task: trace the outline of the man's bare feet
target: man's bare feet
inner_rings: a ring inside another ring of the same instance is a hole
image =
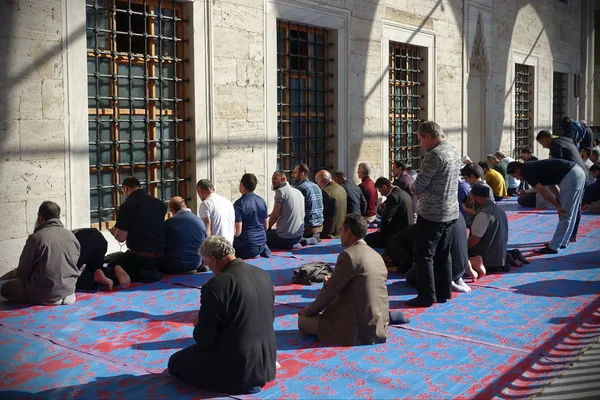
[[[107,278],[102,269],[97,269],[94,273],[94,281],[99,284],[105,285],[108,287],[108,291],[112,291],[114,283],[111,279]]]
[[[124,270],[120,265],[115,265],[114,270],[115,276],[119,283],[119,287],[122,288],[126,288],[130,285],[131,281],[130,277]]]
[[[479,276],[477,272],[474,269],[472,265],[471,261],[468,261],[468,266],[467,264],[466,272],[472,277],[473,281],[475,281],[477,280]]]
[[[472,265],[472,268],[478,273],[480,278],[486,275],[486,269],[483,263],[483,260],[481,256],[476,256],[469,259]]]

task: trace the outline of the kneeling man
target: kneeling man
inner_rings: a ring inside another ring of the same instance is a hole
[[[9,280],[1,287],[1,295],[11,302],[15,302],[48,305],[66,305],[75,303],[75,292],[79,271],[77,264],[80,253],[80,244],[72,232],[64,228],[60,220],[60,207],[55,203],[46,200],[39,208],[34,233],[29,236],[22,252],[17,270],[17,279]]]
[[[481,183],[476,183],[471,188],[470,196],[475,208],[478,210],[472,225],[469,238],[467,244],[469,251],[469,260],[477,272],[482,269],[481,264],[488,271],[497,272],[510,270],[506,265],[506,260],[508,237],[508,221],[505,211],[496,204],[493,201],[489,196],[489,186]]]
[[[266,271],[237,259],[232,244],[220,236],[211,236],[204,241],[200,250],[204,262],[215,275],[212,279],[201,288],[201,307],[194,327],[193,336],[195,344],[172,355],[168,364],[168,372],[181,380],[204,389],[231,394],[257,393],[264,384],[275,379],[276,365],[276,346],[273,326],[274,316],[274,289],[269,275]]]
[[[367,229],[367,224],[363,217],[357,214],[349,214],[345,218],[340,231],[341,244],[348,249],[339,254],[333,274],[325,283],[314,302],[299,312],[299,329],[307,334],[318,336],[319,340],[333,345],[357,345],[381,343],[386,342],[386,327],[389,322],[389,302],[386,284],[387,269],[380,255],[367,245],[364,239]]]

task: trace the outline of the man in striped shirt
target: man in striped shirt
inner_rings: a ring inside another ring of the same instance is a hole
[[[319,186],[309,180],[309,167],[305,164],[298,164],[293,171],[292,178],[295,183],[295,188],[299,190],[303,195],[305,200],[305,210],[304,233],[304,238],[310,238],[314,237],[319,239],[319,235],[323,228],[324,219],[323,214],[324,209],[322,192]]]
[[[418,196],[417,214],[418,216],[415,231],[415,247],[414,258],[417,269],[417,282],[418,296],[408,301],[406,305],[418,307],[429,307],[435,302],[443,303],[451,298],[452,266],[450,255],[450,250],[452,242],[452,227],[459,217],[459,212],[457,196],[460,159],[455,149],[445,140],[445,136],[439,125],[432,121],[427,121],[420,124],[418,131],[418,140],[425,153],[422,167],[412,186],[412,192]]]

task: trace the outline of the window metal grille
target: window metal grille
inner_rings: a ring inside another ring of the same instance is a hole
[[[567,79],[567,74],[565,73],[554,72],[553,77],[553,106],[552,110],[553,116],[553,123],[552,127],[554,135],[561,135],[562,129],[560,126],[560,121],[563,117],[567,116],[566,107]]]
[[[186,197],[185,145],[187,141],[184,130],[183,39],[182,5],[170,0],[86,0],[87,21],[86,25],[87,43],[89,146],[91,217],[92,224],[102,229],[109,227],[116,218],[116,210],[123,199],[120,190],[120,184],[125,176],[136,176],[147,192],[164,201],[175,195]]]
[[[395,161],[400,161],[418,170],[420,162],[420,150],[417,135],[419,124],[423,121],[422,92],[424,84],[423,80],[424,72],[421,68],[423,59],[422,54],[424,49],[419,47],[390,41],[389,48],[389,124],[390,178],[392,174],[391,164]]]
[[[329,82],[333,77],[331,64],[332,60],[328,55],[333,45],[330,40],[330,32],[326,29],[293,22],[277,20],[277,103],[278,131],[277,154],[277,169],[285,172],[288,177],[298,163],[308,164],[312,177],[318,170],[334,168],[330,163],[330,140],[333,136],[330,132],[330,111],[334,97]]]
[[[527,147],[531,147],[531,143],[533,135],[533,90],[534,68],[523,64],[515,64],[515,147],[514,152],[515,158],[520,157],[521,150]]]

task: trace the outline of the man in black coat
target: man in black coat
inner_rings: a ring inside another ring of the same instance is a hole
[[[365,197],[362,191],[359,186],[347,180],[343,171],[337,171],[332,174],[333,181],[343,187],[347,194],[347,214],[357,213],[355,214],[365,215],[367,207],[367,202]]]
[[[392,184],[389,179],[380,176],[375,183],[375,186],[382,195],[386,196],[386,200],[382,205],[383,211],[379,230],[366,236],[365,240],[369,246],[379,248],[388,248],[388,243],[392,236],[402,229],[414,223],[412,198],[407,192]]]
[[[193,333],[195,344],[172,355],[168,364],[168,372],[181,380],[203,389],[232,394],[242,394],[257,393],[264,384],[275,379],[276,367],[276,345],[273,325],[274,317],[274,289],[269,274],[260,268],[250,265],[235,257],[235,251],[232,245],[222,236],[211,236],[204,241],[200,250],[203,261],[215,275],[201,290],[201,306]]]

